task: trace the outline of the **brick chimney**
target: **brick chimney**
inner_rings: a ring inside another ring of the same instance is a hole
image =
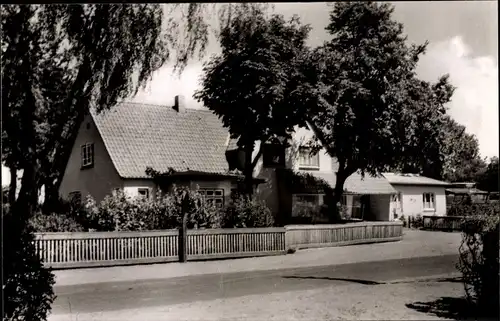
[[[174,103],[174,107],[172,108],[178,112],[185,112],[185,97],[181,95],[176,95],[175,98]]]

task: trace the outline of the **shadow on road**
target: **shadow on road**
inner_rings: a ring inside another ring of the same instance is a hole
[[[379,282],[367,280],[352,279],[344,278],[321,277],[305,276],[285,276],[282,278],[289,279],[315,279],[319,280],[340,281],[356,283],[357,283],[365,285],[376,285],[385,284]]]
[[[430,314],[443,318],[458,320],[494,320],[493,318],[481,317],[476,308],[476,307],[471,304],[463,297],[443,297],[434,301],[428,302],[415,302],[410,304],[406,304],[407,308],[413,309],[419,312]]]

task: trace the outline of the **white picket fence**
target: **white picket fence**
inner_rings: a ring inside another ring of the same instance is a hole
[[[325,246],[332,246],[401,240],[402,236],[402,222],[364,222],[350,224],[332,225],[287,226],[282,228],[256,228],[210,229],[191,230],[187,231],[186,251],[188,260],[196,260],[264,256],[285,254],[289,248],[301,248]],[[36,233],[35,245],[45,265],[57,269],[153,263],[174,262],[179,261],[179,230],[163,230],[158,231],[124,232],[72,232]]]

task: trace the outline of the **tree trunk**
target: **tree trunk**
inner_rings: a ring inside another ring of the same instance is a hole
[[[245,194],[251,199],[253,196],[253,171],[252,156],[254,148],[254,144],[252,141],[251,143],[247,143],[245,146],[245,154],[244,177],[244,182]]]
[[[336,182],[331,201],[331,205],[330,203],[329,206],[332,210],[330,210],[331,215],[330,219],[332,223],[337,222],[342,219],[341,218],[341,213],[339,213],[339,209],[337,205],[339,203],[341,203],[344,188],[344,184],[347,178],[343,170],[339,170],[337,173],[336,178]]]
[[[32,163],[24,167],[23,174],[21,182],[21,189],[18,198],[14,204],[13,209],[14,215],[18,216],[25,221],[27,221],[35,211],[36,209],[38,198],[37,180],[36,178],[37,168],[37,164],[35,159],[27,160],[27,163]]]
[[[42,183],[42,184],[45,188],[45,197],[44,201],[43,208],[42,207],[44,213],[47,214],[56,210],[59,201],[58,184],[54,184],[53,179],[48,178],[50,179],[45,179]]]
[[[16,198],[17,182],[17,170],[14,166],[10,166],[10,176],[11,174],[10,182],[8,198],[8,202],[11,207],[15,202]]]

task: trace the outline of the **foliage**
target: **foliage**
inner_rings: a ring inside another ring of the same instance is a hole
[[[207,4],[194,3],[185,5],[138,4],[129,6],[88,4],[69,6],[14,5],[2,7],[2,116],[5,121],[2,130],[2,161],[15,172],[28,168],[22,194],[29,194],[31,198],[44,184],[47,202],[55,201],[66,163],[79,125],[91,105],[98,111],[106,110],[114,106],[118,101],[136,93],[138,88],[146,84],[154,71],[164,65],[175,51],[175,65],[180,72],[192,56],[204,54],[210,31],[208,25]],[[265,8],[264,4],[226,4],[221,6],[219,20],[225,25],[231,22],[234,12],[250,12],[254,7]],[[180,17],[186,18],[180,24]]]
[[[431,178],[442,179],[443,171],[445,164],[446,156],[450,153],[449,149],[454,147],[445,145],[450,141],[445,139],[450,135],[447,131],[445,126],[447,118],[445,104],[449,102],[455,89],[449,83],[449,78],[447,75],[440,78],[437,83],[433,84],[413,78],[412,80],[407,82],[407,94],[402,116],[402,125],[404,129],[404,136],[402,148],[402,153],[396,168],[403,172],[410,173],[418,173]]]
[[[416,148],[425,142],[423,135],[431,135],[432,140],[439,140],[436,128],[444,111],[442,104],[446,102],[452,90],[444,77],[435,85],[418,80],[414,73],[419,56],[425,51],[426,45],[407,45],[402,25],[392,19],[393,6],[371,2],[336,2],[330,15],[330,23],[326,28],[333,38],[312,52],[300,69],[305,82],[289,99],[308,106],[308,118],[317,138],[330,156],[337,158],[339,165],[333,203],[340,201],[345,180],[356,171],[375,175],[406,162],[423,151]],[[418,116],[413,112],[417,110],[424,112],[424,116]]]
[[[222,225],[225,228],[241,228],[264,227],[271,227],[274,223],[274,218],[270,210],[263,201],[259,201],[254,199],[250,199],[246,196],[240,195],[232,200],[225,210],[223,218]]]
[[[468,212],[474,214],[465,218],[462,224],[462,242],[459,250],[460,254],[460,260],[457,267],[462,272],[463,276],[464,287],[468,298],[471,302],[475,303],[479,310],[488,317],[498,317],[499,305],[499,294],[498,290],[499,276],[499,258],[500,206],[499,204],[479,204],[475,205],[464,206],[464,212]]]
[[[258,10],[237,14],[233,20],[222,29],[219,37],[222,53],[213,57],[204,67],[204,75],[202,79],[202,89],[195,93],[195,98],[220,117],[223,123],[229,130],[232,138],[238,138],[238,146],[244,150],[246,156],[244,170],[248,195],[252,194],[251,181],[256,162],[252,158],[256,140],[263,143],[273,139],[288,137],[296,125],[305,125],[302,111],[290,107],[288,100],[289,95],[297,85],[296,78],[297,66],[303,58],[306,51],[306,40],[311,27],[302,25],[296,16],[287,22],[281,15],[266,16],[264,10]]]
[[[337,210],[340,215],[341,219],[344,220],[350,220],[351,218],[351,216],[348,211],[348,207],[345,204],[337,203]]]
[[[407,222],[408,222],[406,217],[403,215],[402,214],[399,218],[400,221],[403,222],[403,227],[407,227]]]
[[[299,194],[303,193],[308,194],[320,194],[327,193],[331,192],[331,188],[329,184],[323,179],[319,178],[315,176],[310,173],[304,172],[298,172],[288,168],[285,169],[280,169],[278,172],[279,176],[279,180],[283,182],[283,185],[287,187],[292,194]]]
[[[84,231],[84,227],[78,223],[76,219],[70,215],[66,214],[53,213],[49,214],[42,214],[40,211],[31,218],[29,222],[33,229],[37,232],[75,232]]]
[[[91,107],[99,111],[110,109],[119,101],[137,92],[138,88],[146,84],[153,72],[165,64],[172,49],[177,49],[177,66],[184,67],[188,59],[198,52],[203,53],[207,40],[207,24],[203,9],[205,4],[187,4],[186,23],[181,27],[169,12],[157,4],[118,5],[78,4],[69,6],[53,5],[1,5],[2,33],[2,162],[11,169],[12,181],[16,182],[17,169],[23,171],[19,196],[10,199],[13,215],[19,217],[21,226],[27,226],[29,217],[36,211],[38,190],[45,185],[46,200],[54,201],[80,124]],[[5,279],[10,283],[16,276],[12,270],[6,269]],[[21,309],[23,300],[17,301],[6,301],[6,305],[19,304],[16,308]],[[40,271],[40,288],[44,290],[44,277]],[[184,42],[176,42],[178,34],[184,34]],[[16,184],[11,184],[11,195],[15,196]],[[25,260],[20,254],[14,260]],[[33,296],[39,291],[32,287]],[[26,259],[30,260],[28,250]]]
[[[412,228],[419,229],[423,228],[423,219],[422,215],[418,214],[414,217],[409,217],[410,219],[409,227]]]
[[[308,204],[310,203],[303,204],[299,203],[295,203],[291,211],[295,214],[293,216],[297,224],[302,223],[324,223],[326,218],[328,221],[328,208],[326,205]]]
[[[467,133],[465,126],[458,123],[450,117],[446,116],[443,131],[445,135],[443,145],[444,162],[443,167],[443,179],[450,182],[476,182],[478,175],[485,171],[487,164],[479,157],[479,146],[477,138],[472,134]]]
[[[493,192],[498,192],[500,187],[499,182],[499,161],[498,157],[492,157],[489,162],[485,170],[477,175],[478,188],[486,191]]]
[[[43,267],[42,262],[36,250],[34,242],[34,235],[32,229],[23,222],[20,217],[9,211],[4,211],[2,215],[4,226],[2,233],[3,240],[8,242],[8,246],[3,246],[3,297],[5,298],[3,308],[3,320],[22,320],[39,321],[46,320],[48,314],[55,297],[52,287],[55,283],[54,276],[50,270]]]
[[[187,220],[187,225],[189,229],[206,228],[216,228],[220,227],[220,218],[219,209],[214,205],[208,204],[203,200],[203,196],[197,192],[188,189],[184,187],[174,187],[172,192],[164,195],[158,194],[156,198],[152,199],[142,199],[132,198],[128,196],[121,190],[117,191],[111,195],[107,196],[100,204],[96,204],[92,198],[88,198],[86,203],[87,217],[90,224],[91,228],[101,231],[130,231],[147,230],[170,229],[179,228],[182,224],[182,214],[184,210],[188,213]]]

